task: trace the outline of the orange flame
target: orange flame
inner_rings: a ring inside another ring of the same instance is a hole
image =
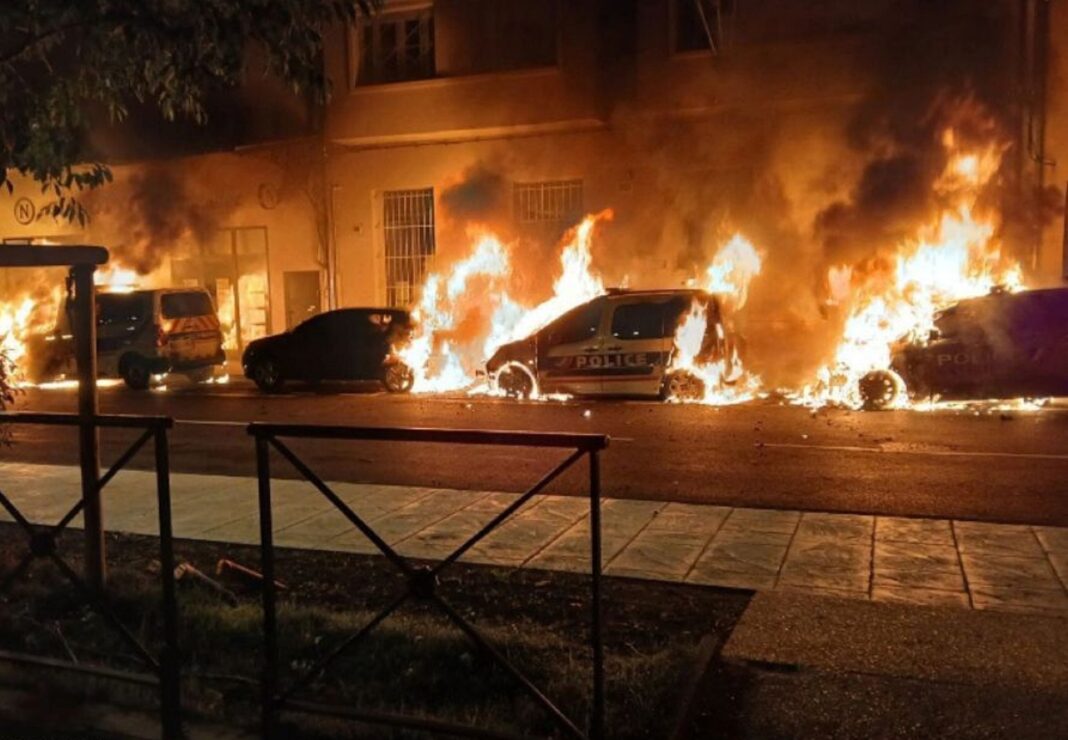
[[[915,237],[900,245],[894,258],[891,278],[876,285],[856,278],[850,265],[831,266],[828,276],[832,298],[851,305],[833,361],[818,371],[816,382],[804,388],[796,400],[811,407],[829,404],[858,408],[862,404],[857,383],[869,371],[889,369],[893,343],[903,338],[922,340],[933,326],[935,313],[949,303],[990,292],[995,286],[1014,291],[1023,288],[1020,264],[1004,256],[996,235],[996,224],[976,218],[974,211],[981,191],[999,168],[1003,148],[993,143],[979,151],[959,152],[953,132],[948,129],[941,141],[949,154],[947,163],[934,189],[952,202],[933,221],[919,229]],[[906,396],[901,393],[895,405],[909,405]]]

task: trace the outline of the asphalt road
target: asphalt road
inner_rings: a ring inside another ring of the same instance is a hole
[[[592,432],[611,434],[612,443],[603,460],[603,490],[609,496],[794,509],[941,517],[1068,526],[1068,410],[1046,409],[1037,412],[959,411],[861,413],[839,410],[811,411],[770,401],[721,408],[628,401],[578,401],[562,403],[521,403],[487,398],[395,396],[358,388],[339,393],[300,392],[267,398],[241,382],[225,386],[175,386],[164,392],[133,393],[120,387],[101,390],[102,412],[172,415],[178,422],[172,434],[171,459],[176,471],[254,475],[253,445],[242,424],[254,420],[307,423]],[[291,445],[324,479],[492,490],[523,490],[563,456],[560,451],[412,444],[299,441]],[[1,459],[77,464],[74,431],[28,426],[16,431],[13,446],[0,449]],[[20,410],[74,411],[73,390],[29,390],[17,400]],[[102,433],[105,465],[120,453],[125,432],[106,431]],[[579,494],[586,482],[585,473],[575,470],[553,487],[552,492]],[[273,474],[298,478],[287,462],[275,456]],[[134,467],[150,468],[152,458],[142,454]]]

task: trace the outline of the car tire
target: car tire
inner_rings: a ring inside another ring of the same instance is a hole
[[[280,367],[276,361],[270,358],[262,358],[257,360],[253,366],[251,375],[254,382],[260,390],[266,393],[276,393],[281,391],[285,382]]]
[[[151,370],[148,364],[144,359],[134,356],[127,356],[121,361],[119,371],[121,376],[128,388],[135,390],[147,390],[150,386],[152,375]]]
[[[661,391],[661,399],[667,401],[698,401],[703,399],[705,395],[705,383],[700,377],[686,370],[677,370],[670,373],[665,377]]]
[[[534,380],[528,372],[514,365],[507,365],[498,372],[496,379],[496,386],[507,397],[522,400],[529,400],[534,394]]]
[[[409,366],[402,362],[391,362],[385,366],[382,377],[382,382],[387,391],[391,393],[407,393],[412,390],[414,383],[414,374]]]
[[[858,390],[862,404],[863,410],[881,410],[892,406],[904,391],[904,384],[900,376],[890,370],[875,370],[864,375],[858,382]]]

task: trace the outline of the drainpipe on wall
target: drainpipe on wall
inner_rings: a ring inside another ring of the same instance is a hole
[[[1045,185],[1045,168],[1054,165],[1054,161],[1047,159],[1045,150],[1046,140],[1047,90],[1050,24],[1050,0],[1035,0],[1034,11],[1032,43],[1032,57],[1030,87],[1030,101],[1028,117],[1028,143],[1029,155],[1035,166],[1036,197],[1040,197]],[[1030,268],[1034,270],[1038,268],[1042,241],[1042,224],[1036,224],[1034,230]]]
[[[337,257],[336,195],[341,188],[337,184],[331,184],[328,208],[329,234],[327,249],[327,296],[329,309],[333,310],[339,307],[338,294]]]

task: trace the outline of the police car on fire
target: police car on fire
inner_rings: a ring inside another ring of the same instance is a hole
[[[714,295],[693,288],[651,291],[613,290],[567,312],[529,337],[501,346],[486,364],[486,373],[492,384],[509,396],[526,398],[539,394],[560,393],[587,396],[700,397],[705,392],[700,380],[687,373],[671,371],[675,334],[681,320],[696,302],[707,312],[707,327],[726,326],[719,302]],[[698,359],[704,361],[732,358],[735,339],[730,331],[707,331]]]
[[[891,368],[868,373],[860,381],[859,392],[866,408],[875,409],[891,406],[903,392],[912,398],[981,399],[1061,396],[1068,395],[1068,287],[1015,292],[997,290],[986,296],[963,300],[944,309],[936,315],[933,328],[927,337],[902,339],[893,346]]]

